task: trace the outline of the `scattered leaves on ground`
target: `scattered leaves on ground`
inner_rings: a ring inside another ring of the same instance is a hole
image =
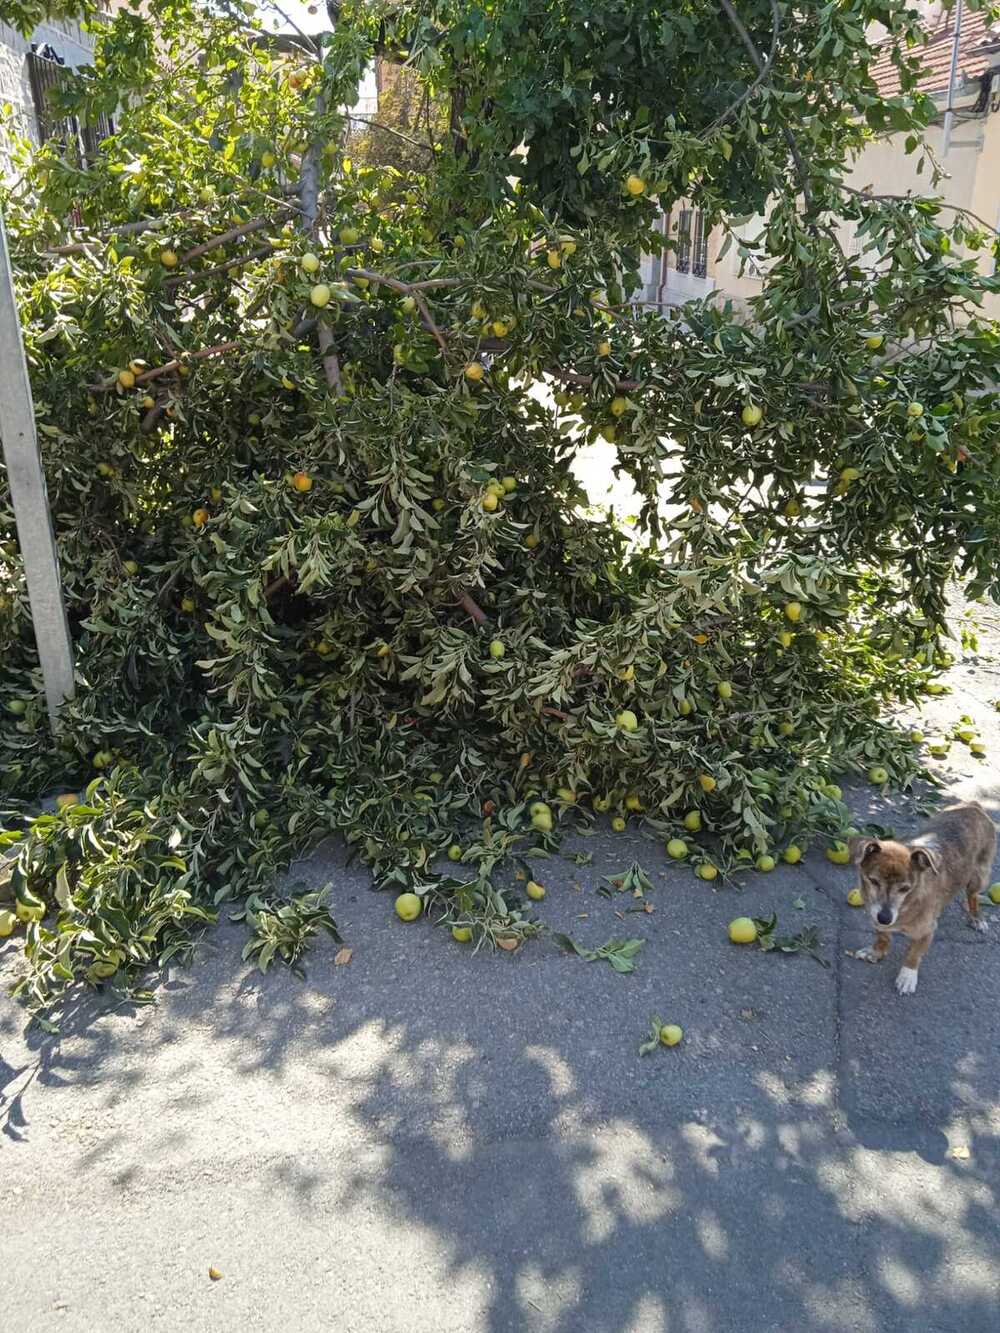
[[[587,961],[606,960],[615,971],[622,973],[629,973],[635,970],[635,957],[645,941],[638,938],[621,939],[613,938],[597,949],[589,949],[573,940],[569,935],[555,932],[553,938],[563,949],[576,954]]]
[[[829,963],[820,953],[821,946],[817,927],[812,925],[795,934],[783,935],[776,934],[777,914],[773,912],[768,918],[753,918],[758,934],[757,943],[762,951],[768,952],[773,951],[785,953],[804,953],[813,958],[824,967],[830,967]]]

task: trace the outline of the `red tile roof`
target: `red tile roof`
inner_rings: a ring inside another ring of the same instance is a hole
[[[975,79],[993,64],[1000,64],[1000,25],[991,23],[984,13],[966,11],[963,19],[957,70],[959,86],[963,79]],[[949,13],[944,13],[927,25],[927,45],[910,53],[919,56],[922,66],[918,87],[925,94],[947,93],[954,35],[954,9]],[[890,96],[900,93],[900,82],[897,70],[887,51],[873,63],[872,72],[882,95]]]

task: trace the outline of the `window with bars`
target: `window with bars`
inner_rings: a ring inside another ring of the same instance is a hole
[[[27,57],[28,71],[40,142],[58,141],[76,164],[84,166],[96,156],[100,142],[114,132],[113,119],[100,113],[93,125],[82,125],[77,117],[61,115],[56,108],[56,97],[66,83],[69,72],[63,60],[51,46],[33,47]]]
[[[692,248],[691,271],[693,276],[705,279],[707,272],[708,235],[705,215],[700,209],[695,214],[694,236]]]
[[[676,270],[681,273],[689,273],[691,264],[691,227],[692,209],[683,209],[679,211],[676,250]]]
[[[683,209],[679,212],[676,248],[676,268],[678,272],[702,278],[707,276],[708,232],[705,215],[701,210]]]

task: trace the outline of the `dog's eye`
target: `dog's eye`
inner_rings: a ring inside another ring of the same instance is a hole
[[[905,893],[909,891],[911,887],[908,883],[904,883],[897,886],[898,892]]]

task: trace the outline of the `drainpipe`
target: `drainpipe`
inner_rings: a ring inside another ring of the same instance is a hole
[[[953,109],[957,77],[958,60],[963,18],[963,0],[957,0],[955,15],[955,27],[952,48],[947,102],[944,120],[942,147],[942,157],[947,157],[950,150],[952,130],[954,116]]]

